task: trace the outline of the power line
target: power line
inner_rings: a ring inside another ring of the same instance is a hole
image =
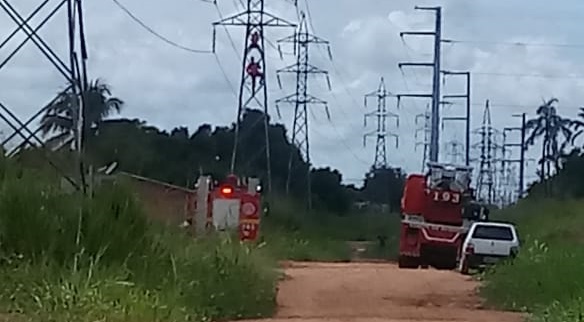
[[[514,46],[537,47],[547,47],[570,48],[584,48],[584,44],[554,43],[544,43],[522,42],[518,41],[518,42],[491,41],[489,40],[464,40],[450,39],[446,39],[442,42],[452,44],[488,44],[499,45]]]
[[[200,54],[206,54],[213,52],[210,50],[203,50],[190,48],[177,43],[171,40],[157,32],[132,13],[128,8],[123,5],[117,0],[111,0],[123,11],[133,20],[137,23],[143,28],[151,34],[158,38],[164,42],[172,46],[188,52]]]
[[[538,78],[561,79],[584,79],[584,75],[554,75],[536,74],[532,74],[510,73],[487,72],[478,72],[472,71],[473,75],[485,76],[506,77],[529,77]]]
[[[234,95],[236,98],[238,95],[238,93],[235,87],[231,81],[230,80],[225,69],[222,64],[217,54],[215,53],[214,52],[214,56],[218,65],[225,80],[228,84]]]

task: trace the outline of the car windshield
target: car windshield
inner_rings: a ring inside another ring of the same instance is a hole
[[[472,238],[479,239],[501,240],[506,241],[513,241],[513,235],[512,231],[510,227],[484,225],[480,225],[475,228]]]

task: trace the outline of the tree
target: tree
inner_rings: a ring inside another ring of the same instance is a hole
[[[529,186],[529,198],[539,198],[546,193],[546,185],[550,182],[555,188],[552,195],[548,193],[547,197],[562,198],[580,198],[584,197],[584,154],[580,149],[576,148],[566,155],[561,157],[561,161],[562,165],[559,171],[550,178],[547,178],[545,183],[537,182]]]
[[[401,168],[384,167],[377,169],[373,168],[367,173],[363,190],[363,195],[366,200],[378,204],[385,204],[389,206],[390,212],[399,211],[401,202],[402,193],[405,182],[405,175]]]
[[[312,176],[311,184],[313,193],[315,197],[315,209],[327,209],[338,214],[344,214],[349,210],[351,203],[348,192],[342,184],[342,175],[337,169],[333,170],[328,167],[324,168],[313,169],[311,174]]]
[[[56,132],[56,134],[48,140],[48,144],[52,146],[63,146],[70,143],[75,139],[77,131],[79,115],[79,103],[82,98],[85,103],[84,114],[84,127],[90,136],[96,135],[100,123],[106,118],[115,112],[120,113],[124,103],[121,99],[112,96],[110,87],[98,80],[91,81],[86,91],[82,93],[74,93],[70,91],[62,92],[52,104],[47,109],[40,122],[43,136],[47,136],[50,133]]]
[[[584,107],[579,107],[580,112],[578,114],[579,119],[571,121],[573,122],[573,124],[574,128],[577,132],[572,136],[571,143],[575,144],[577,138],[579,138],[584,132]]]
[[[526,122],[526,130],[530,132],[526,142],[526,149],[534,145],[536,139],[543,137],[541,157],[539,161],[540,165],[540,181],[543,182],[546,178],[550,176],[552,171],[551,166],[553,164],[556,171],[560,169],[560,159],[566,147],[572,138],[572,129],[574,122],[568,118],[564,118],[558,114],[555,105],[559,100],[553,97],[537,108],[536,112],[537,117]],[[563,141],[560,140],[563,135]]]

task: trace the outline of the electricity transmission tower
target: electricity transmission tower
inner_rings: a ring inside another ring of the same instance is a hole
[[[521,117],[521,127],[507,127],[503,129],[504,141],[505,139],[503,146],[510,149],[515,148],[519,148],[519,159],[512,159],[504,157],[503,164],[508,164],[517,163],[519,166],[518,190],[517,193],[518,198],[522,198],[524,193],[524,176],[526,160],[525,159],[525,151],[526,129],[526,112],[518,115],[512,115],[515,117]],[[520,142],[514,143],[507,143],[506,137],[508,133],[514,132],[515,131],[520,132]]]
[[[377,90],[365,95],[364,100],[364,105],[367,109],[367,103],[368,99],[373,97],[377,99],[377,110],[364,115],[364,127],[367,127],[367,119],[374,116],[377,120],[377,129],[364,135],[363,145],[366,146],[367,137],[374,136],[376,137],[376,145],[375,156],[372,169],[377,169],[386,168],[388,164],[387,159],[386,137],[389,136],[395,138],[395,145],[396,149],[399,148],[399,137],[398,135],[387,130],[387,126],[386,122],[388,117],[396,119],[396,128],[399,128],[399,116],[395,113],[387,111],[386,98],[394,95],[387,91],[383,77],[382,76]]]
[[[432,62],[420,63],[409,62],[397,64],[400,69],[407,66],[420,67],[433,67],[433,85],[432,94],[397,94],[398,100],[402,97],[424,97],[432,99],[430,136],[429,149],[429,161],[438,162],[439,150],[440,113],[440,105],[441,96],[440,92],[441,56],[441,38],[442,12],[441,7],[424,7],[416,6],[415,9],[420,10],[434,11],[436,16],[435,23],[435,31],[407,32],[401,32],[400,37],[407,35],[430,36],[434,36],[434,53]]]
[[[446,76],[465,76],[466,80],[466,93],[462,94],[444,95],[443,98],[445,99],[452,98],[450,99],[462,98],[466,100],[466,116],[446,117],[442,117],[442,128],[444,128],[444,121],[465,121],[465,163],[468,167],[470,164],[470,158],[471,142],[470,135],[471,117],[470,119],[471,111],[471,77],[470,72],[464,72],[442,71],[444,75],[444,81],[446,78]],[[442,104],[452,104],[452,102],[447,101],[443,101]]]
[[[452,140],[448,142],[447,142],[445,146],[446,154],[449,158],[449,162],[453,164],[459,164],[462,162],[459,160],[464,160],[465,158],[465,154],[463,153],[465,145],[457,140]]]
[[[479,167],[477,185],[477,194],[480,199],[492,205],[495,201],[495,187],[496,181],[495,177],[496,173],[496,151],[499,147],[496,142],[495,137],[497,130],[492,126],[490,113],[489,100],[487,100],[485,106],[483,117],[482,126],[474,131],[480,136],[480,141],[477,146],[480,151],[479,162]]]
[[[253,134],[253,129],[259,122],[263,122],[265,141],[251,157],[248,162],[254,162],[261,153],[265,151],[268,186],[268,192],[272,192],[271,162],[269,136],[268,96],[266,71],[265,40],[264,27],[296,27],[296,25],[265,11],[265,0],[247,0],[246,10],[213,23],[214,33],[217,25],[245,27],[245,42],[242,60],[242,65],[234,139],[230,169],[235,174],[238,153],[241,153],[238,146],[242,140],[240,130],[243,115],[246,111],[255,109],[261,111],[261,117],[252,123],[251,128],[245,130]],[[213,41],[213,52],[215,52],[215,35]],[[260,142],[253,142],[259,146]]]
[[[428,105],[424,113],[416,115],[415,119],[415,123],[417,127],[415,131],[415,140],[416,138],[415,147],[415,151],[421,145],[423,146],[422,167],[423,172],[429,157],[428,153],[429,141],[431,129],[431,115],[430,108]],[[421,131],[423,136],[422,141],[419,138]],[[423,122],[420,126],[420,121],[421,119]]]
[[[278,41],[278,43],[293,43],[296,56],[296,62],[277,71],[278,82],[281,88],[280,74],[285,73],[291,73],[296,75],[296,92],[283,98],[276,100],[276,106],[279,112],[279,104],[284,103],[292,104],[294,107],[294,119],[292,129],[292,147],[290,154],[288,165],[288,171],[286,183],[286,193],[289,193],[291,180],[294,168],[293,164],[296,148],[300,150],[301,155],[305,157],[308,165],[306,176],[308,206],[310,210],[312,206],[311,195],[311,178],[308,121],[308,106],[314,104],[319,104],[323,105],[330,121],[330,115],[326,101],[320,99],[308,93],[309,89],[308,79],[309,75],[320,74],[326,77],[329,89],[331,89],[330,80],[328,76],[328,72],[317,67],[309,63],[309,48],[311,44],[320,45],[326,45],[329,53],[329,58],[333,59],[330,50],[329,42],[310,33],[304,12],[300,12],[300,21],[298,30],[292,35]]]
[[[88,87],[87,65],[88,53],[85,39],[83,6],[81,0],[45,0],[37,6],[25,17],[7,0],[0,0],[0,8],[17,26],[11,31],[6,29],[6,36],[0,43],[0,56],[5,58],[0,61],[0,74],[7,65],[22,49],[30,40],[41,52],[50,63],[67,82],[67,87],[59,94],[66,93],[74,107],[73,124],[77,127],[72,130],[72,134],[66,138],[66,143],[74,144],[78,159],[80,180],[80,184],[75,181],[53,162],[43,149],[42,156],[54,168],[76,189],[86,192],[85,173],[83,154],[86,126],[84,119],[85,111],[85,100],[82,94]],[[7,151],[7,156],[13,156],[20,150],[28,145],[46,147],[45,143],[38,137],[41,127],[31,130],[31,124],[47,111],[50,106],[57,100],[58,96],[24,122],[12,111],[22,108],[18,107],[10,108],[0,101],[0,118],[15,131],[0,143],[1,148],[6,147],[8,143],[18,136],[24,141],[15,148]],[[67,47],[66,54],[58,55],[64,50],[57,50],[55,46],[51,46],[38,34],[49,21],[59,19],[60,13],[65,13],[66,18],[61,22],[66,25],[67,35]],[[26,34],[26,38],[17,45],[15,49],[9,51],[7,44],[11,42],[20,31]],[[31,20],[41,21],[31,27]],[[58,117],[66,115],[55,114]]]

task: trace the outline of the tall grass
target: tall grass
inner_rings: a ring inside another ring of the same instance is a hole
[[[516,260],[497,266],[486,274],[486,283],[482,292],[492,304],[510,309],[532,312],[532,321],[568,322],[573,321],[582,321],[584,310],[581,303],[584,296],[584,253],[582,231],[584,227],[584,201],[565,201],[541,200],[527,202],[508,209],[499,215],[499,218],[506,218],[516,222],[524,244],[521,252]]]
[[[276,258],[299,260],[346,261],[351,258],[351,251],[347,241],[369,241],[378,242],[380,236],[386,240],[384,244],[376,247],[369,254],[375,257],[387,259],[395,257],[399,235],[399,215],[383,213],[352,213],[342,216],[325,212],[308,212],[298,207],[293,202],[280,197],[262,223],[262,235],[268,246],[267,250]]]
[[[0,161],[0,270],[0,311],[38,321],[205,321],[218,319],[268,316],[274,308],[276,274],[273,270],[273,262],[260,253],[223,237],[194,242],[173,229],[162,229],[149,222],[132,196],[122,187],[115,185],[99,188],[94,199],[85,199],[76,194],[67,194],[42,173],[18,168]]]

